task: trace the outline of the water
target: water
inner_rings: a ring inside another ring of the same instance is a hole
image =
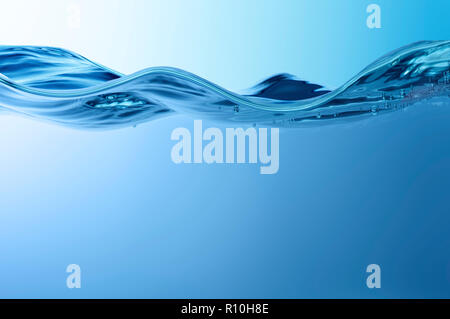
[[[75,53],[59,48],[22,46],[0,46],[0,110],[16,113],[76,128],[105,129],[132,126],[176,113],[185,113],[199,118],[245,125],[259,125],[283,127],[300,127],[312,124],[324,124],[356,120],[398,110],[422,100],[437,96],[448,97],[450,88],[450,41],[424,41],[414,43],[387,54],[371,64],[337,90],[329,91],[319,85],[300,80],[289,74],[276,75],[247,90],[247,94],[234,93],[186,71],[169,67],[152,67],[130,75],[124,75],[93,62]]]
[[[153,68],[126,76],[62,49],[27,47],[1,47],[0,122],[1,157],[0,212],[1,261],[0,266],[0,297],[62,298],[362,298],[441,298],[450,296],[449,215],[450,164],[449,41],[415,43],[389,54],[372,64],[340,88],[332,91],[288,75],[277,75],[240,94],[230,92],[192,74],[172,68]],[[191,115],[204,120],[204,125],[223,128],[237,125],[274,126],[287,127],[280,130],[280,171],[273,175],[260,175],[258,165],[176,165],[171,160],[171,133],[175,127],[193,128]],[[82,289],[75,291],[66,288],[66,266],[74,262],[82,267]],[[369,290],[366,286],[366,266],[373,263],[380,264],[382,271],[382,290]],[[121,127],[130,129],[92,132],[85,129],[107,130]],[[14,118],[8,114],[23,115],[30,118]],[[164,121],[152,121],[165,115]]]

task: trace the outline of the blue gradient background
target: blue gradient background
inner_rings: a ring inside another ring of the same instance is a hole
[[[450,111],[443,108],[415,108],[352,124],[280,131],[280,173],[270,176],[259,175],[258,165],[174,165],[170,158],[172,129],[181,126],[192,128],[192,118],[177,116],[127,129],[102,132],[79,131],[18,117],[0,115],[0,298],[348,298],[450,298],[450,205],[448,199],[450,183]],[[381,55],[417,40],[450,39],[450,1],[249,1],[1,1],[0,22],[0,42],[12,45],[46,45],[67,48],[125,74],[151,66],[164,65],[182,68],[235,91],[243,90],[273,74],[287,72],[333,90]],[[372,2],[382,6],[382,29],[373,30],[366,28],[366,6]],[[365,286],[367,264],[378,263],[382,269],[382,289],[370,290]],[[73,262],[82,267],[82,289],[66,289],[66,267]],[[67,23],[69,4],[80,5],[80,28],[70,28]],[[204,121],[204,127],[219,125]]]

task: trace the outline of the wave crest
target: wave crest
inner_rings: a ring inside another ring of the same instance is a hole
[[[124,75],[93,62],[73,52],[57,48],[22,46],[0,46],[0,110],[18,113],[78,128],[114,128],[134,125],[179,112],[213,120],[251,124],[296,127],[308,123],[324,123],[363,118],[368,115],[393,111],[417,101],[434,95],[447,96],[450,89],[450,41],[425,41],[412,44],[385,55],[370,65],[341,87],[333,91],[325,90],[322,86],[306,82],[287,74],[276,75],[253,87],[247,95],[236,94],[191,73],[179,69],[167,67],[154,67],[129,75]]]

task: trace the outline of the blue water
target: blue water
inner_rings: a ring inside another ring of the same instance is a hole
[[[186,71],[169,67],[152,67],[130,75],[124,75],[97,64],[77,54],[59,48],[20,46],[0,46],[0,109],[78,128],[95,128],[106,129],[131,126],[175,113],[191,114],[201,118],[224,122],[283,127],[296,127],[312,124],[348,121],[401,109],[418,101],[437,96],[448,96],[450,84],[450,41],[424,41],[414,43],[387,54],[374,62],[336,90],[330,91],[319,85],[300,80],[289,74],[276,75],[251,88],[244,94],[234,93]]]
[[[187,72],[171,68],[152,68],[130,75],[124,75],[92,62],[72,52],[55,48],[3,46],[0,50],[0,109],[2,115],[12,114],[23,115],[25,119],[1,116],[1,133],[0,234],[1,242],[0,297],[95,298],[333,298],[347,297],[440,298],[450,296],[449,213],[450,165],[449,40],[415,43],[385,55],[334,91],[285,74],[274,76],[243,92],[234,93]],[[252,124],[306,129],[282,129],[280,136],[280,171],[267,177],[258,173],[258,167],[250,165],[176,165],[170,159],[172,130],[178,126],[192,128],[191,115],[204,120],[204,126],[228,127]],[[67,264],[79,263],[83,272],[83,289],[69,290],[65,285]],[[365,286],[366,266],[372,263],[380,264],[382,269],[382,290],[370,290]],[[148,121],[136,129],[90,132],[85,129],[110,129],[131,126]],[[152,120],[167,116],[163,122]],[[40,120],[60,125],[47,125]]]

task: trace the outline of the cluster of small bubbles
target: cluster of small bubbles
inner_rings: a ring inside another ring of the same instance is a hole
[[[371,108],[371,113],[374,115],[376,115],[378,111],[378,107],[375,105],[374,104]]]
[[[438,81],[439,84],[450,84],[450,71],[446,71],[445,73],[444,71],[443,77],[440,79]]]
[[[114,93],[110,94],[106,94],[100,95],[91,100],[86,102],[85,104],[90,107],[95,108],[110,108],[123,109],[133,107],[137,107],[149,104],[148,101],[142,99],[127,93]]]

